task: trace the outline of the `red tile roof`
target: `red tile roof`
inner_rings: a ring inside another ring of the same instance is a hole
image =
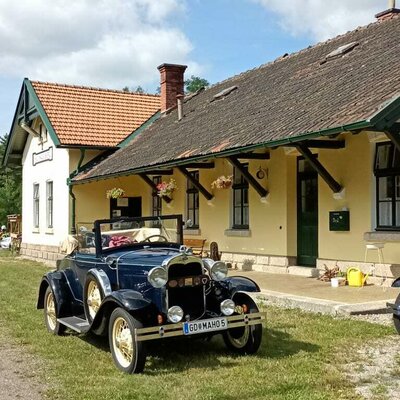
[[[105,146],[115,146],[123,140],[160,109],[160,97],[157,95],[139,94],[113,90],[31,81],[33,87],[62,145]]]

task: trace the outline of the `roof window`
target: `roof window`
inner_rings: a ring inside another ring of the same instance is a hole
[[[320,63],[322,64],[333,59],[339,58],[353,50],[355,47],[359,45],[359,42],[353,42],[346,44],[339,47],[335,50],[326,55],[325,59]]]
[[[210,101],[213,101],[221,99],[225,97],[237,89],[237,86],[232,86],[225,89],[213,96],[213,99]]]

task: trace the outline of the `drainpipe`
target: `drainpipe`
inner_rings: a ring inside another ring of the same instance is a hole
[[[72,200],[71,221],[71,226],[70,233],[73,235],[77,234],[76,233],[76,198],[75,194],[73,192],[73,186],[71,183],[71,179],[77,175],[82,164],[85,156],[85,150],[84,148],[80,148],[81,155],[77,165],[76,169],[72,172],[67,180],[67,184],[69,185],[69,194]]]

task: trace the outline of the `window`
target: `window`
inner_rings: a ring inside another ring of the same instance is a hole
[[[46,194],[47,202],[46,213],[47,227],[49,228],[53,228],[53,182],[49,180],[46,184]]]
[[[162,212],[162,198],[157,195],[156,193],[152,193],[152,216],[161,216]],[[160,176],[154,176],[153,179],[154,184],[157,185],[161,183],[162,181],[162,177]]]
[[[191,181],[187,180],[187,188],[186,192],[187,202],[187,219],[192,221],[192,225],[188,229],[199,229],[199,192],[197,188],[193,185]],[[190,174],[197,180],[199,180],[199,171],[191,171]]]
[[[234,167],[234,179],[232,188],[233,190],[233,218],[232,229],[249,229],[249,211],[248,194],[248,190],[249,186],[247,181],[243,177],[239,170]],[[248,165],[244,163],[243,167],[248,169]]]
[[[376,216],[378,229],[391,229],[400,230],[400,153],[391,142],[377,143],[374,167],[374,172],[376,179]]]
[[[39,228],[39,184],[34,184],[33,187],[33,224],[34,228]]]

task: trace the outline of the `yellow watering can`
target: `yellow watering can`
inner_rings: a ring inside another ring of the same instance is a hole
[[[357,287],[361,287],[365,285],[368,274],[363,274],[360,269],[355,267],[352,267],[347,270],[347,277],[348,285],[350,286]]]

